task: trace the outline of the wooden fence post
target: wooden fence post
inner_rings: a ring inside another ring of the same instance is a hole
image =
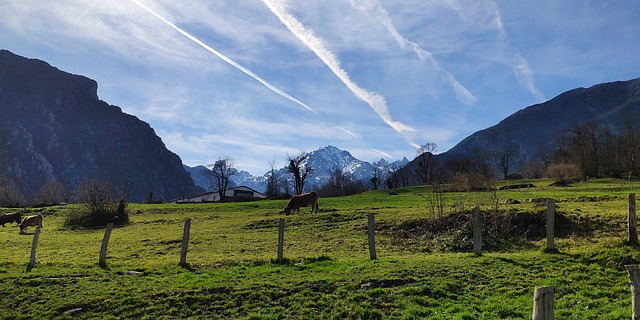
[[[112,222],[107,224],[103,239],[100,253],[99,264],[100,267],[105,268],[106,266],[106,257],[109,239],[113,227],[113,223]]]
[[[554,225],[555,225],[555,199],[548,199],[547,202],[546,230],[547,246],[546,251],[556,251],[556,246],[554,241],[555,233]]]
[[[368,241],[369,247],[370,259],[374,260],[377,258],[375,244],[374,228],[375,224],[374,219],[374,215],[375,214],[372,213],[368,214]]]
[[[189,238],[190,232],[190,225],[191,219],[189,218],[184,220],[184,227],[182,241],[182,247],[179,265],[183,267],[187,266],[186,258],[188,249]]]
[[[284,242],[284,219],[280,217],[279,222],[278,245],[277,258],[277,263],[282,263],[284,260],[283,250]]]
[[[532,320],[554,320],[554,286],[543,286],[541,287],[535,287],[534,298],[534,304],[533,309]]]
[[[40,226],[38,225],[35,230],[34,238],[33,238],[31,251],[30,260],[28,265],[28,269],[32,269],[36,262],[36,252],[37,244],[40,232]]]
[[[629,194],[628,201],[628,227],[629,245],[638,245],[639,243],[638,239],[637,224],[636,207],[635,194]]]
[[[473,248],[474,254],[480,256],[482,253],[482,237],[483,221],[481,213],[479,207],[475,207],[472,214],[473,239]]]
[[[625,267],[628,272],[630,278],[630,282],[632,299],[632,319],[640,319],[640,265],[625,265]]]

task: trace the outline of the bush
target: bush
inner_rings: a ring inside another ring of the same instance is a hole
[[[109,223],[113,222],[114,224],[123,225],[129,222],[128,212],[126,202],[122,199],[120,191],[110,183],[97,180],[88,180],[79,186],[74,193],[77,203],[81,205],[82,210],[68,215],[65,221],[65,226],[82,227],[94,227],[105,226]]]
[[[580,168],[576,164],[566,163],[555,164],[551,165],[547,168],[547,172],[548,176],[552,178],[559,184],[563,185],[567,185],[571,180],[578,179],[581,174]]]
[[[470,172],[466,173],[456,173],[451,182],[450,187],[451,191],[480,191],[492,189],[495,189],[495,182],[490,178],[480,173],[476,172]]]

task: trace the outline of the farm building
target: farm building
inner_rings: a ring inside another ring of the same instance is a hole
[[[245,186],[238,186],[226,190],[225,195],[226,201],[244,201],[261,200],[266,199],[266,195]],[[212,202],[216,202],[220,201],[219,193],[217,191],[213,191],[179,198],[168,201],[170,203],[191,203]]]

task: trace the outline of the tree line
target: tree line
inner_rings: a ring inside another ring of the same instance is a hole
[[[440,164],[433,154],[435,146],[429,143],[420,148],[411,168],[405,169],[394,178],[394,187],[403,187],[415,185],[433,185],[446,183],[455,189],[478,189],[485,188],[497,179],[536,179],[546,177],[554,178],[557,183],[567,183],[573,180],[583,180],[607,177],[631,179],[640,177],[640,126],[634,114],[629,112],[621,116],[617,125],[607,125],[592,120],[574,125],[556,135],[553,141],[539,143],[534,154],[522,155],[517,145],[505,145],[491,153],[488,148],[476,148],[465,155],[452,157]]]

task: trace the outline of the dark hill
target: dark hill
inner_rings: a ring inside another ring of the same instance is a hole
[[[0,50],[0,152],[0,182],[18,189],[24,198],[29,199],[48,181],[56,180],[62,183],[67,191],[72,191],[86,179],[99,179],[108,181],[123,188],[130,201],[147,201],[151,191],[157,201],[194,193],[198,190],[190,176],[184,169],[180,158],[168,150],[150,126],[136,117],[122,112],[120,108],[100,100],[97,95],[97,83],[91,79],[61,71],[40,60],[23,58],[5,50]]]
[[[466,138],[449,150],[436,156],[436,163],[443,164],[449,162],[453,159],[463,157],[476,158],[480,152],[490,156],[509,149],[517,155],[517,162],[511,172],[515,172],[519,169],[517,165],[536,157],[542,147],[551,152],[555,151],[557,138],[564,132],[587,122],[594,122],[601,128],[606,128],[616,135],[624,134],[625,122],[631,120],[636,128],[640,128],[640,79],[633,80],[599,84],[588,88],[579,88],[565,92],[546,102],[530,106],[516,112],[493,126],[475,133]],[[410,175],[414,173],[418,162],[414,160],[401,170],[406,174]],[[495,166],[495,158],[489,163]]]
[[[558,134],[579,124],[592,120],[602,127],[610,127],[615,134],[621,132],[623,121],[630,111],[635,112],[639,110],[640,104],[640,78],[628,81],[622,81],[600,84],[587,88],[574,89],[561,94],[549,101],[528,107],[513,114],[492,127],[477,132],[466,138],[447,152],[448,155],[469,154],[474,148],[480,148],[491,151],[497,151],[508,145],[517,147],[521,155],[528,158],[538,150],[542,143],[553,145]]]

